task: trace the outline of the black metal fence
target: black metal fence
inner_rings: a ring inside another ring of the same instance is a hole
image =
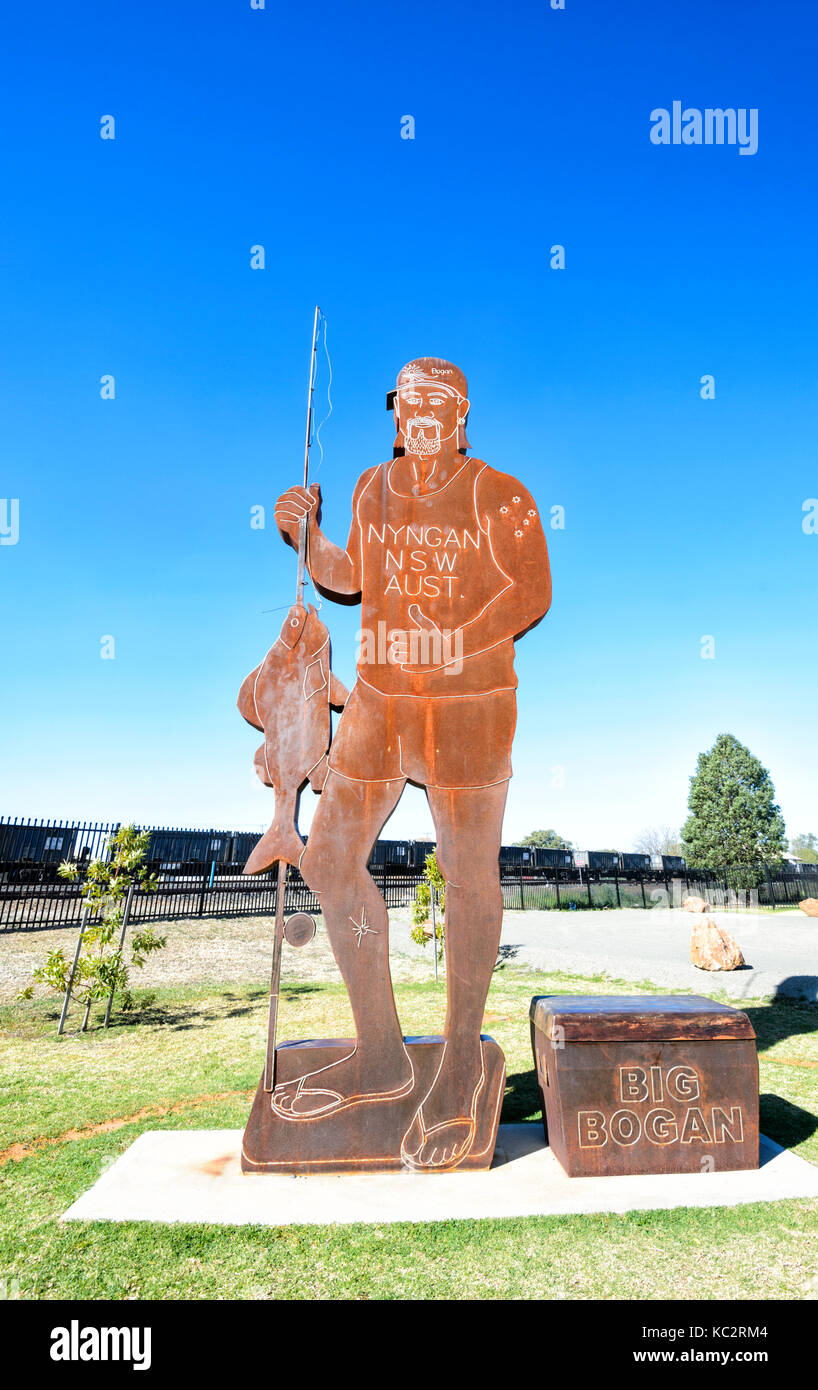
[[[531,872],[522,867],[502,874],[501,883],[505,910],[568,910],[681,907],[686,896],[702,896],[715,910],[793,905],[806,897],[818,897],[818,865],[683,872],[672,877],[657,873],[596,872],[569,866]],[[147,866],[159,879],[156,893],[136,892],[132,906],[132,921],[139,922],[201,917],[234,917],[269,914],[275,912],[276,876],[273,872],[246,878],[240,870],[257,836],[251,832],[206,831],[153,828],[151,841],[162,857],[151,858]],[[57,874],[58,863],[70,858],[80,865],[104,854],[118,823],[13,822],[0,819],[0,933],[66,927],[79,923],[82,910],[83,884],[63,881]],[[412,904],[423,869],[382,862],[369,867],[390,909]],[[318,900],[293,868],[288,872],[284,911],[319,911]]]
[[[692,870],[673,876],[664,876],[659,873],[580,873],[575,869],[559,869],[547,875],[506,877],[502,879],[503,902],[505,910],[582,910],[595,909],[681,907],[687,897],[702,897],[712,909],[729,910],[794,906],[807,897],[818,897],[818,868],[817,864],[798,868],[771,869],[760,866],[719,870]]]
[[[753,888],[732,887],[729,874],[686,875],[666,881],[645,875],[584,875],[581,880],[573,869],[559,869],[546,876],[504,875],[501,882],[504,909],[514,911],[681,907],[687,895],[703,896],[714,910],[793,905],[805,897],[818,897],[818,864],[813,871],[763,875],[761,882]],[[207,917],[223,918],[272,914],[275,910],[276,875],[272,872],[247,878],[233,866],[213,865],[203,867],[194,863],[170,872],[160,871],[157,892],[135,892],[130,920],[139,922]],[[56,879],[52,881],[0,882],[0,933],[66,927],[79,923],[82,909],[82,885]],[[389,908],[411,906],[423,871],[379,866],[371,870]],[[320,911],[318,900],[296,871],[289,869],[285,893],[285,912]]]
[[[189,864],[171,872],[158,872],[159,883],[155,893],[138,889],[133,896],[131,922],[164,921],[204,917],[235,917],[271,914],[275,912],[277,875],[273,872],[246,877],[233,866]],[[46,881],[30,876],[24,881],[3,881],[4,865],[0,864],[0,933],[39,930],[78,925],[82,914],[83,891],[81,882],[65,882],[48,874]],[[412,903],[417,885],[422,877],[422,870],[395,872],[377,868],[372,871],[390,909]],[[290,868],[285,889],[285,912],[320,911],[318,900],[297,872]]]

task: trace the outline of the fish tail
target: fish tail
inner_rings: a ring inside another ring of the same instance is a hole
[[[269,870],[277,861],[282,860],[297,867],[306,844],[298,833],[295,822],[297,802],[297,793],[284,793],[276,788],[276,812],[274,821],[256,845],[248,859],[243,872],[247,874],[257,874]]]

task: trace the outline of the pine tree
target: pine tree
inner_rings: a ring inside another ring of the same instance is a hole
[[[784,820],[775,799],[775,791],[769,772],[732,734],[720,734],[710,750],[699,755],[696,772],[691,778],[688,806],[690,814],[682,829],[684,852],[689,866],[716,869],[771,864],[779,861],[787,846]]]

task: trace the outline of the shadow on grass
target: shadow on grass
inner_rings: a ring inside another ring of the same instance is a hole
[[[95,1002],[88,1028],[81,1033],[81,1024],[85,1005],[72,1001],[64,1036],[68,1038],[89,1037],[147,1026],[164,1026],[178,1030],[204,1026],[209,1022],[239,1017],[252,1012],[269,998],[266,986],[257,986],[237,993],[229,990],[197,997],[189,1002],[184,998],[159,998],[156,991],[135,991],[132,1009],[114,1008],[109,1029],[103,1028],[104,1001]],[[10,1037],[37,1039],[50,1036],[52,1026],[56,1035],[62,1000],[37,1000],[22,1012],[19,1001],[0,1006],[0,1031]],[[307,983],[288,985],[282,989],[282,998],[291,1003],[322,990],[322,984]]]
[[[775,1000],[788,999],[808,1003],[814,1007],[818,1007],[818,975],[791,975],[780,981],[776,989]]]
[[[116,1013],[112,1019],[112,1027],[127,1029],[144,1025],[163,1025],[178,1032],[202,1025],[202,1005],[206,1007],[208,1020],[213,1022],[244,1016],[255,1011],[260,1003],[265,1002],[269,996],[267,988],[257,987],[238,994],[227,991],[198,1002],[157,1001],[153,995],[138,1002],[132,1011]],[[320,991],[320,986],[312,984],[288,986],[281,996],[289,1002],[295,1002],[302,997]],[[104,1031],[101,1020],[92,1024],[89,1032]]]
[[[785,1148],[792,1148],[812,1137],[818,1128],[818,1117],[778,1095],[763,1092],[760,1096],[759,1125],[761,1132]]]
[[[789,985],[788,980],[782,982],[776,995],[770,1004],[760,1007],[747,1007],[743,1010],[748,1016],[756,1034],[758,1052],[761,1053],[786,1038],[811,1034],[818,1031],[818,1005],[794,997],[790,994],[780,994],[781,987]],[[813,977],[798,977],[805,979],[811,978],[814,986],[818,981]],[[736,1000],[738,1008],[742,1006]]]
[[[529,1071],[519,1072],[507,1075],[506,1087],[501,1114],[501,1123],[517,1123],[539,1118],[541,1114],[541,1097],[535,1072],[533,1068]]]

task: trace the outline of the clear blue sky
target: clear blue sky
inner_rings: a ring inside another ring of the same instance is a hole
[[[66,6],[47,1],[5,15],[2,85],[4,307],[0,497],[20,499],[19,543],[0,547],[2,634],[0,810],[13,814],[111,817],[166,824],[259,826],[271,817],[271,794],[256,786],[251,764],[256,738],[234,709],[239,683],[267,649],[293,591],[293,558],[271,525],[274,497],[299,476],[311,311],[319,301],[328,317],[336,409],[324,432],[324,529],[344,541],[353,484],[361,470],[390,455],[393,435],[383,401],[401,364],[419,353],[454,359],[470,378],[472,451],[527,483],[543,510],[565,507],[565,531],[549,531],[554,587],[553,611],[519,646],[520,714],[505,839],[551,824],[579,845],[628,847],[644,825],[681,822],[696,755],[724,729],[738,735],[771,769],[790,833],[818,829],[816,709],[818,536],[802,532],[802,502],[818,495],[816,396],[816,86],[818,24],[812,4],[745,0],[706,6],[567,0],[565,10],[464,0],[425,10],[371,3],[249,6],[249,0]],[[759,149],[652,145],[649,113],[678,99],[686,106],[758,108]],[[357,610],[327,607],[340,677],[352,681]],[[431,827],[422,793],[409,791],[386,833],[411,836]],[[249,528],[251,506],[268,506],[267,530]],[[250,270],[250,246],[265,245],[266,269]],[[116,400],[100,399],[100,376],[115,375]],[[115,116],[116,140],[99,139],[101,116]],[[565,245],[566,269],[550,269],[549,249]],[[715,377],[715,400],[700,399],[702,375]],[[100,659],[101,637],[115,637],[115,660]],[[415,140],[399,138],[405,114],[416,118]],[[704,635],[715,637],[715,660],[700,659]]]

